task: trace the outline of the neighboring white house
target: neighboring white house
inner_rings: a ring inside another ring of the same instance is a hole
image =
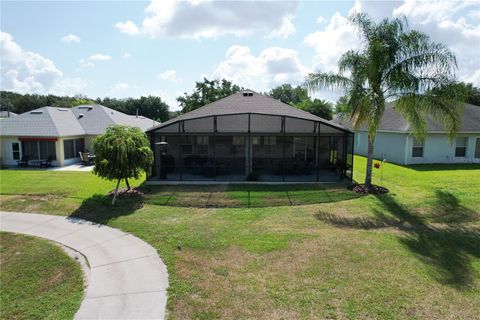
[[[63,166],[79,161],[79,153],[88,150],[93,151],[92,144],[93,138],[104,133],[107,127],[116,124],[138,127],[144,131],[160,123],[142,116],[133,116],[99,105],[83,105],[71,108],[45,107],[26,112],[9,118],[0,119],[0,156],[2,165],[15,165],[25,155],[30,160],[45,160],[51,157],[54,165]]]
[[[376,135],[374,146],[374,158],[379,159],[385,159],[390,162],[404,165],[413,164],[440,163],[480,163],[480,106],[465,104],[460,108],[462,124],[457,136],[450,142],[443,127],[431,119],[427,119],[427,136],[421,140],[415,139],[412,133],[412,128],[406,120],[395,109],[394,104],[390,103],[386,108]],[[355,131],[354,146],[355,154],[367,156],[368,134],[365,128]],[[338,118],[334,121],[351,128],[351,123]]]

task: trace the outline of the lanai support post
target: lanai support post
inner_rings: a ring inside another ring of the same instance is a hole
[[[315,122],[317,127],[316,152],[316,181],[319,182],[319,147],[320,129],[320,122]]]
[[[285,182],[285,142],[285,116],[282,116],[281,119],[281,124],[282,142],[282,182]]]
[[[184,180],[183,179],[183,170],[184,164],[181,146],[182,146],[182,140],[181,142],[182,136],[181,134],[183,130],[184,132],[184,123],[182,120],[178,125],[178,141],[180,142],[178,147],[179,149],[179,158],[180,162],[179,165],[179,169],[180,181]]]
[[[216,151],[216,141],[217,123],[217,116],[214,116],[213,121],[214,121],[213,132],[213,147],[214,165],[214,179],[216,182],[217,178],[217,170]]]
[[[247,143],[248,152],[247,167],[247,179],[252,172],[252,149],[251,130],[251,113],[248,113],[248,132],[247,139],[248,137],[246,144]]]

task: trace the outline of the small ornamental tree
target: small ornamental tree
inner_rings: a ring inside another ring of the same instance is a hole
[[[95,166],[93,172],[97,175],[108,180],[117,180],[117,184],[112,202],[113,205],[117,196],[120,182],[124,179],[128,190],[130,190],[129,178],[138,179],[142,171],[148,173],[153,161],[153,153],[150,147],[149,142],[144,132],[137,128],[117,125],[107,128],[106,133],[95,138],[93,142],[93,146],[95,155]]]

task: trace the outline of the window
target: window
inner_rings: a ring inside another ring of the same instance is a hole
[[[245,143],[245,139],[244,136],[233,136],[233,140],[232,144],[235,145],[242,145],[242,147]]]
[[[210,137],[206,136],[199,136],[195,137],[197,138],[197,144],[200,145],[208,145],[208,138]]]
[[[255,145],[260,145],[261,141],[260,143],[260,137],[256,136],[255,136],[253,137],[252,138],[252,144]]]
[[[69,140],[64,140],[64,158],[67,159],[79,158],[79,153],[84,151],[84,139],[67,139]]]
[[[22,144],[23,150],[23,154],[28,157],[29,160],[45,160],[50,157],[52,160],[56,160],[56,156],[55,143],[54,141],[23,141]]]
[[[293,152],[293,156],[294,158],[299,160],[301,159],[305,160],[306,156],[306,148],[305,137],[294,137],[293,143],[294,141]]]
[[[469,138],[463,137],[459,137],[461,138],[456,138],[455,157],[465,157],[466,155],[467,143],[467,139]]]
[[[12,145],[12,150],[13,160],[20,160],[20,147],[18,142],[13,142]]]
[[[412,157],[419,157],[419,158],[423,157],[424,141],[423,139],[418,139],[414,138],[414,140],[412,150]]]
[[[475,158],[480,158],[480,138],[477,138],[476,141],[475,156]]]
[[[275,154],[276,152],[276,137],[274,136],[265,136],[264,139],[265,153],[268,154]]]
[[[196,137],[197,149],[197,153],[200,154],[208,154],[209,141],[209,137],[207,136],[198,136]]]
[[[276,137],[274,136],[268,136],[263,139],[265,139],[264,142],[265,145],[276,145]]]
[[[55,143],[51,141],[39,141],[39,147],[40,159],[48,159],[49,157],[53,160],[55,159],[56,161],[56,156]]]
[[[67,159],[75,158],[75,151],[74,144],[74,140],[64,140],[64,158]]]

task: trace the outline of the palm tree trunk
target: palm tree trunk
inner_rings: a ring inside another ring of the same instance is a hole
[[[372,186],[371,180],[372,182],[372,167],[373,161],[374,143],[374,139],[376,138],[369,135],[368,138],[367,162],[366,169],[365,185],[368,187]]]
[[[131,189],[128,181],[128,178],[125,178],[125,181],[127,186],[127,190],[130,190]]]

